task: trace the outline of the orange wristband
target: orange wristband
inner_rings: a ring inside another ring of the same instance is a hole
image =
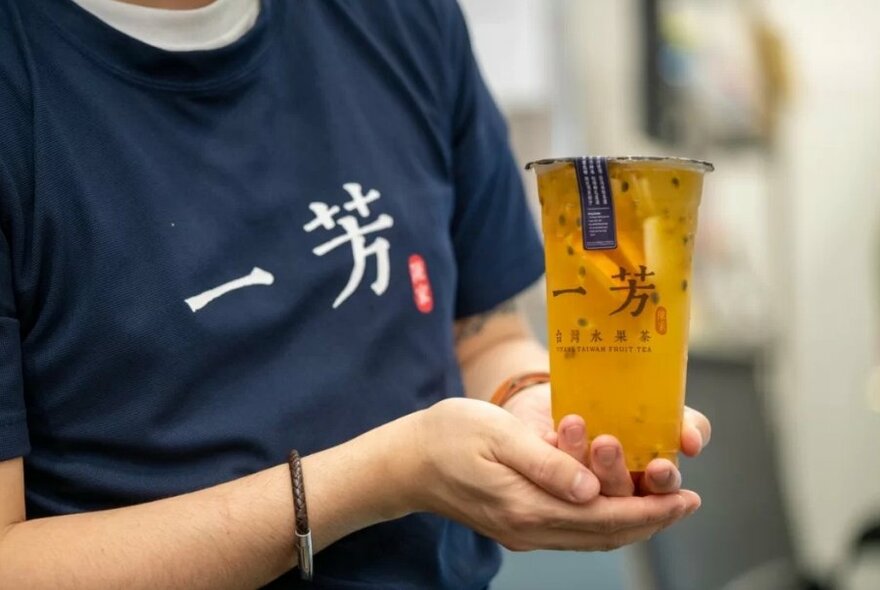
[[[502,406],[513,396],[523,390],[531,386],[550,382],[550,374],[546,372],[535,372],[524,374],[510,378],[503,382],[496,390],[492,396],[490,402],[498,406]]]

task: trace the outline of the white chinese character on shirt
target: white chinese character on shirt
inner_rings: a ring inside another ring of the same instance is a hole
[[[378,236],[368,245],[365,236],[392,227],[394,223],[393,217],[387,214],[379,214],[374,222],[361,226],[358,217],[352,214],[335,217],[341,212],[340,207],[322,202],[313,202],[308,205],[315,217],[303,226],[304,230],[309,233],[320,227],[326,230],[332,230],[339,226],[344,233],[312,249],[314,255],[321,256],[348,242],[352,249],[353,267],[347,284],[337,297],[332,307],[337,308],[357,289],[363,277],[368,256],[376,256],[376,278],[370,286],[376,295],[382,295],[388,287],[389,279],[389,253],[390,245],[387,239]],[[350,200],[342,205],[346,212],[355,212],[365,220],[371,214],[369,206],[381,197],[379,190],[371,189],[364,196],[362,186],[358,183],[345,183],[342,188],[350,195]]]

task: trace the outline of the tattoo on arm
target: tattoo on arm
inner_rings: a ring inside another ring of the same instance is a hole
[[[462,319],[457,323],[455,331],[455,342],[457,343],[474,336],[480,333],[488,321],[493,317],[498,315],[515,313],[517,310],[516,302],[512,299],[499,305],[493,309],[487,312]]]

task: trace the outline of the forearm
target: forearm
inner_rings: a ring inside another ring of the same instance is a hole
[[[461,368],[467,396],[476,399],[488,400],[497,387],[508,378],[529,372],[544,372],[549,370],[549,358],[546,350],[532,337],[512,339],[497,343],[466,366]]]
[[[80,588],[171,589],[255,588],[265,584],[297,565],[294,548],[292,491],[287,465],[280,465],[243,478],[200,491],[126,508],[32,520],[9,525],[0,537],[0,579],[3,587],[63,590]],[[387,457],[395,457],[392,445],[400,436],[401,421],[394,422],[342,445],[303,459],[303,471],[315,551],[358,529],[406,514],[405,499],[393,496],[401,489],[393,485],[402,469],[398,464],[392,474]]]
[[[470,398],[488,400],[496,388],[509,377],[531,372],[549,371],[549,359],[547,351],[535,338],[529,329],[524,318],[512,303],[507,303],[486,314],[462,320],[456,325],[457,352],[466,394]]]

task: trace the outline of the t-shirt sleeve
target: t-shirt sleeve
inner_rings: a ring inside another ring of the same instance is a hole
[[[521,292],[544,274],[543,248],[527,203],[519,170],[510,149],[506,125],[484,82],[473,55],[465,22],[457,3],[449,2],[449,44],[452,54],[448,89],[452,105],[452,165],[455,189],[455,204],[451,228],[451,234],[457,263],[458,277],[455,315],[459,318],[484,312]]]
[[[12,289],[9,251],[5,235],[0,237],[0,461],[26,455],[30,450],[26,419],[21,368],[21,352],[19,323],[14,314],[14,299]]]
[[[26,455],[30,450],[23,387],[20,325],[17,317],[10,238],[13,210],[23,194],[32,189],[32,143],[29,81],[23,67],[23,60],[16,48],[13,37],[0,27],[0,461]],[[5,13],[6,7],[0,5],[0,21],[9,22],[10,15]]]

